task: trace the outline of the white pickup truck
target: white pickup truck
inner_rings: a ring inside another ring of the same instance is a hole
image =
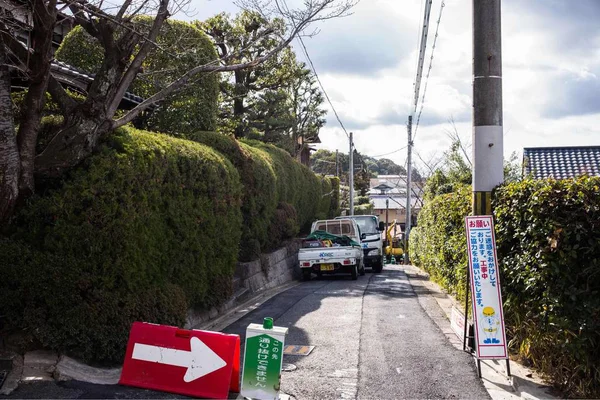
[[[333,219],[331,220],[319,220],[312,223],[311,234],[303,241],[303,247],[299,251],[298,257],[303,279],[310,280],[313,272],[319,277],[324,274],[349,273],[354,281],[360,275],[364,275],[363,251],[361,247],[360,231],[356,221],[349,219]]]

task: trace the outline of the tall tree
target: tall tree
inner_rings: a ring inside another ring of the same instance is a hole
[[[300,136],[305,140],[314,138],[318,135],[319,131],[325,124],[325,116],[327,112],[322,107],[325,101],[323,94],[317,84],[315,75],[302,63],[298,72],[294,79],[290,83],[288,89],[290,97],[291,106],[294,123],[292,127],[292,139],[293,143],[297,143]]]
[[[187,71],[133,109],[117,115],[117,110],[122,98],[140,72],[143,62],[152,51],[162,51],[156,40],[166,19],[186,4],[162,0],[151,2],[144,0],[126,0],[115,9],[113,3],[85,0],[63,0],[76,22],[101,44],[104,58],[83,102],[76,101],[50,76],[51,40],[58,10],[56,0],[30,0],[34,13],[34,36],[38,38],[31,52],[27,51],[5,26],[0,26],[3,44],[7,44],[18,63],[26,66],[30,81],[26,109],[31,115],[26,124],[20,124],[17,137],[20,159],[19,192],[27,194],[33,190],[34,165],[36,174],[47,177],[57,177],[86,158],[96,147],[100,139],[115,129],[132,121],[149,107],[182,90],[200,74],[238,71],[257,66],[267,61],[287,47],[294,37],[316,21],[343,16],[354,5],[354,0],[313,0],[305,2],[303,9],[280,11],[279,15],[287,26],[286,34],[278,35],[278,44],[271,50],[251,60],[230,65],[215,63],[197,65]],[[37,156],[35,150],[46,89],[50,91],[53,100],[58,102],[65,121],[43,150]],[[278,11],[267,3],[257,0],[239,0],[242,6],[265,15],[275,15]],[[4,169],[0,173],[4,182],[14,182],[15,169],[5,168],[9,164],[3,160],[0,164]],[[0,210],[12,210],[15,200],[12,196],[0,196]],[[154,17],[149,26],[135,20],[137,15],[150,15]],[[9,145],[6,150],[0,147],[0,159],[6,160],[11,154]],[[268,35],[269,29],[258,32],[257,37]],[[0,115],[7,119],[7,112]],[[8,214],[3,214],[0,218],[5,219]],[[7,126],[5,120],[0,126]]]
[[[15,129],[12,109],[10,76],[8,56],[4,41],[0,41],[0,153],[3,157],[0,157],[0,217],[10,215],[17,199],[19,191],[20,163],[20,158]]]
[[[37,139],[50,77],[50,64],[52,57],[52,36],[57,19],[57,1],[32,0],[28,3],[15,5],[23,10],[4,10],[0,16],[1,57],[2,69],[2,113],[0,113],[3,140],[0,146],[0,187],[3,193],[0,197],[0,221],[6,219],[12,211],[17,201],[33,193],[35,189],[34,176],[34,167]],[[14,127],[11,136],[10,127],[14,125],[14,117],[10,100],[10,70],[8,66],[15,68],[29,81],[29,88],[24,100],[23,113],[16,136],[16,149],[14,145]],[[13,12],[24,12],[32,15],[33,29],[31,35],[31,49],[26,49],[11,33],[11,25],[15,22],[9,17]],[[5,107],[6,83],[8,82],[9,107]]]
[[[296,72],[296,62],[294,53],[288,46],[265,62],[254,67],[222,74],[221,89],[223,100],[221,108],[222,125],[220,130],[226,133],[234,133],[238,138],[247,136],[253,126],[252,115],[260,115],[262,111],[256,109],[259,102],[268,103],[276,95],[264,93],[268,91],[276,93],[292,79]],[[244,10],[233,18],[229,14],[221,13],[203,22],[196,22],[197,26],[213,39],[223,65],[230,65],[247,62],[268,53],[279,45],[279,38],[285,34],[287,28],[281,19],[268,20],[258,12]]]

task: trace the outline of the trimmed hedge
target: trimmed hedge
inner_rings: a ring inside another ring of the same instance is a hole
[[[331,198],[333,194],[333,184],[332,180],[326,177],[321,177],[321,196],[316,217],[317,220],[323,219],[327,219],[330,215],[331,211]]]
[[[512,339],[513,348],[556,383],[559,388],[572,397],[600,398],[600,178],[585,177],[575,180],[526,181],[501,187],[496,190],[493,202],[497,224],[499,261],[503,268],[504,295],[508,334]]]
[[[242,181],[243,191],[241,208],[243,217],[242,234],[240,245],[240,261],[246,261],[258,258],[261,253],[277,248],[286,240],[296,236],[301,227],[305,227],[317,218],[326,218],[338,215],[332,199],[335,194],[333,185],[339,180],[317,177],[307,168],[298,163],[286,152],[274,146],[257,141],[238,141],[233,137],[213,132],[198,132],[190,136],[191,139],[207,145],[222,153],[238,170]]]
[[[263,250],[267,248],[270,243],[268,235],[269,228],[275,216],[278,200],[272,193],[277,179],[268,155],[263,151],[236,140],[232,137],[213,132],[197,132],[191,136],[191,139],[212,147],[228,158],[239,172],[243,186],[241,204],[241,210],[243,217],[242,232],[239,255],[241,261],[247,261],[258,258]]]
[[[196,142],[124,127],[109,136],[96,152],[54,187],[31,199],[4,230],[0,240],[0,294],[0,329],[22,329],[43,346],[91,361],[111,364],[122,360],[131,323],[137,320],[183,326],[189,308],[206,309],[218,304],[231,296],[233,273],[241,248],[254,257],[296,235],[300,227],[313,221],[318,213],[333,217],[337,212],[337,193],[329,193],[340,184],[336,179],[320,178],[294,160],[284,151],[263,143],[244,143],[223,135],[203,132],[194,135]],[[58,120],[49,116],[48,124],[56,124]]]
[[[506,324],[511,350],[530,362],[567,395],[573,397],[600,397],[600,178],[583,177],[576,180],[530,180],[504,185],[496,189],[493,200],[499,260],[501,267]],[[419,227],[411,232],[411,258],[430,273],[432,277],[451,292],[464,296],[464,269],[467,263],[464,228],[464,217],[470,210],[470,193],[468,188],[462,188],[458,193],[438,196],[426,204],[419,216]]]
[[[330,177],[329,179],[332,185],[332,195],[330,198],[331,201],[330,206],[330,213],[327,218],[333,218],[340,215],[341,211],[341,190],[340,179],[337,177]]]
[[[427,202],[419,213],[418,226],[410,230],[409,252],[412,262],[416,265],[422,266],[431,276],[435,281],[455,295],[460,300],[464,300],[465,291],[467,258],[466,249],[466,239],[464,227],[464,218],[471,213],[470,197],[472,193],[469,186],[460,186],[457,192],[439,195]]]
[[[317,215],[322,197],[321,183],[319,179],[310,169],[294,160],[286,151],[275,146],[254,140],[244,140],[243,142],[263,151],[275,173],[276,178],[275,187],[276,191],[265,195],[275,195],[278,203],[287,203],[295,208],[297,215],[298,226],[301,231],[307,231]]]
[[[61,187],[33,199],[18,215],[0,245],[2,278],[0,282],[0,313],[8,326],[24,328],[45,346],[90,360],[109,362],[121,362],[131,322],[137,320],[176,325],[184,324],[188,307],[209,307],[229,297],[241,231],[239,172],[222,155],[201,144],[131,129],[122,129],[112,135],[100,150],[64,180]]]

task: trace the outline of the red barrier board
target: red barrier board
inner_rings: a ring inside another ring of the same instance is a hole
[[[227,398],[229,391],[239,392],[240,348],[240,336],[200,330],[185,330],[175,327],[138,322],[134,322],[131,331],[119,384],[169,392],[199,397],[220,399]]]

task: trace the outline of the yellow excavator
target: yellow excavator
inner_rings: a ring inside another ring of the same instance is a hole
[[[393,220],[389,227],[387,228],[386,233],[386,243],[385,252],[386,258],[388,263],[394,264],[400,260],[404,253],[403,246],[403,242],[402,238],[396,236],[392,237],[392,231],[395,229],[397,221]]]

